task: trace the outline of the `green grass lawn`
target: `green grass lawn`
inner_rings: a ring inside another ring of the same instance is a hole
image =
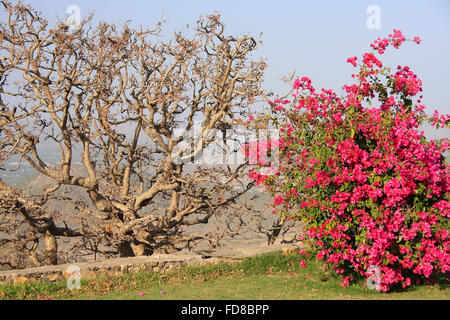
[[[286,299],[450,299],[450,290],[445,279],[440,280],[434,285],[423,285],[404,290],[399,290],[388,293],[381,293],[365,288],[363,281],[357,282],[344,289],[340,284],[340,279],[327,271],[316,261],[309,261],[306,269],[298,266],[299,256],[295,254],[283,255],[279,253],[271,253],[246,259],[240,262],[232,264],[222,263],[205,266],[192,266],[162,274],[156,274],[146,271],[114,277],[100,276],[96,279],[87,281],[82,280],[80,290],[67,290],[65,281],[55,282],[31,282],[14,285],[10,284],[0,285],[0,299],[7,299],[138,299],[213,300],[230,299],[234,300],[261,299],[271,300]]]

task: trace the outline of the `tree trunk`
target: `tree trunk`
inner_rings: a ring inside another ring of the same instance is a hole
[[[142,243],[135,244],[133,243],[125,242],[120,245],[118,249],[119,251],[120,257],[125,257],[144,256],[148,256],[153,254],[153,250],[144,244]]]
[[[44,257],[43,261],[45,265],[54,265],[58,264],[57,255],[58,249],[56,237],[51,234],[50,231],[46,231],[45,236],[44,234],[45,250]]]
[[[281,219],[279,217],[276,222],[273,224],[272,229],[271,227],[272,232],[267,234],[268,240],[268,245],[273,245],[280,233],[285,222],[285,218]]]
[[[135,244],[131,244],[131,246],[133,250],[135,256],[148,256],[153,254],[153,250],[144,244],[142,243],[136,245]]]
[[[118,248],[120,258],[121,257],[131,257],[135,256],[132,248],[130,243],[128,242],[122,242]]]

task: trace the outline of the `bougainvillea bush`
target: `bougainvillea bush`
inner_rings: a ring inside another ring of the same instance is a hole
[[[339,96],[331,90],[316,90],[307,76],[295,80],[292,94],[288,100],[277,99],[270,102],[271,112],[263,117],[252,119],[251,123],[257,127],[276,125],[280,133],[279,166],[274,174],[263,174],[255,167],[250,176],[274,195],[274,211],[303,221],[305,225],[304,241],[310,243],[309,250],[299,252],[304,256],[313,254],[342,276],[344,286],[357,279],[373,277],[372,272],[375,266],[379,270],[381,291],[387,291],[399,286],[407,287],[434,279],[450,271],[449,234],[450,200],[449,168],[445,156],[450,143],[447,139],[427,140],[420,126],[429,121],[434,127],[449,127],[450,116],[437,113],[428,117],[421,102],[422,81],[406,66],[398,66],[395,71],[383,65],[379,57],[390,47],[398,49],[406,40],[420,44],[420,38],[406,39],[400,31],[396,30],[386,38],[376,40],[371,46],[371,52],[365,53],[361,58],[351,57],[347,61],[357,68],[352,85],[343,86],[344,94]],[[306,265],[302,259],[299,265]]]

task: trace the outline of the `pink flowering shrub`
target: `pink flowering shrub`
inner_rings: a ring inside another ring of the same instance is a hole
[[[356,56],[346,60],[360,70],[352,76],[357,82],[343,87],[345,93],[341,98],[331,90],[316,90],[308,77],[295,80],[291,100],[275,100],[271,102],[272,113],[251,121],[256,126],[271,124],[279,128],[280,163],[276,174],[262,176],[256,169],[249,175],[259,184],[264,184],[269,192],[275,195],[274,206],[276,212],[302,220],[305,225],[305,239],[310,245],[308,252],[301,252],[302,258],[311,253],[326,263],[337,273],[342,275],[344,287],[357,277],[366,279],[372,275],[367,272],[370,266],[378,266],[381,276],[381,291],[387,291],[397,286],[405,287],[424,282],[450,271],[449,234],[450,200],[449,167],[444,156],[450,144],[447,139],[428,141],[418,127],[427,120],[437,127],[449,127],[450,116],[435,112],[431,118],[426,115],[421,100],[422,82],[409,68],[399,66],[394,74],[376,55],[382,55],[390,45],[397,49],[407,40],[400,31],[396,30],[388,38],[376,40],[371,46],[374,51],[363,55],[360,65]],[[417,37],[412,40],[418,44],[422,41]],[[306,266],[303,258],[300,264]]]

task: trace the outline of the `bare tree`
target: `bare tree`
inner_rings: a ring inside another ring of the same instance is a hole
[[[5,0],[0,0],[8,21],[0,23],[0,166],[15,157],[52,181],[53,185],[38,195],[25,195],[23,191],[0,182],[0,232],[16,236],[5,239],[4,243],[13,241],[29,252],[36,264],[57,262],[57,237],[73,237],[96,240],[122,256],[147,255],[163,248],[179,249],[201,239],[216,241],[212,234],[185,234],[188,226],[208,223],[211,218],[227,210],[240,215],[245,208],[238,200],[254,185],[245,179],[247,164],[202,167],[190,165],[184,160],[201,158],[201,143],[183,147],[176,130],[187,132],[197,127],[203,147],[215,141],[209,136],[212,129],[225,130],[232,127],[238,117],[243,116],[259,96],[265,62],[251,60],[251,55],[259,43],[251,36],[226,36],[219,14],[201,17],[189,37],[178,31],[169,42],[160,36],[161,23],[151,30],[135,30],[128,25],[118,26],[102,22],[93,28],[92,16],[82,21],[77,29],[71,30],[61,21],[52,29],[41,15],[22,3],[14,5]],[[49,201],[60,201],[73,206],[67,214],[75,218],[78,223],[58,225],[46,210]],[[47,160],[44,145],[54,144],[58,159],[57,163]],[[62,192],[66,186],[84,190],[89,198],[78,197],[76,193]],[[45,254],[40,257],[35,254],[39,239],[45,239]],[[221,235],[229,235],[235,232],[230,229]],[[239,218],[233,226],[239,228]]]

